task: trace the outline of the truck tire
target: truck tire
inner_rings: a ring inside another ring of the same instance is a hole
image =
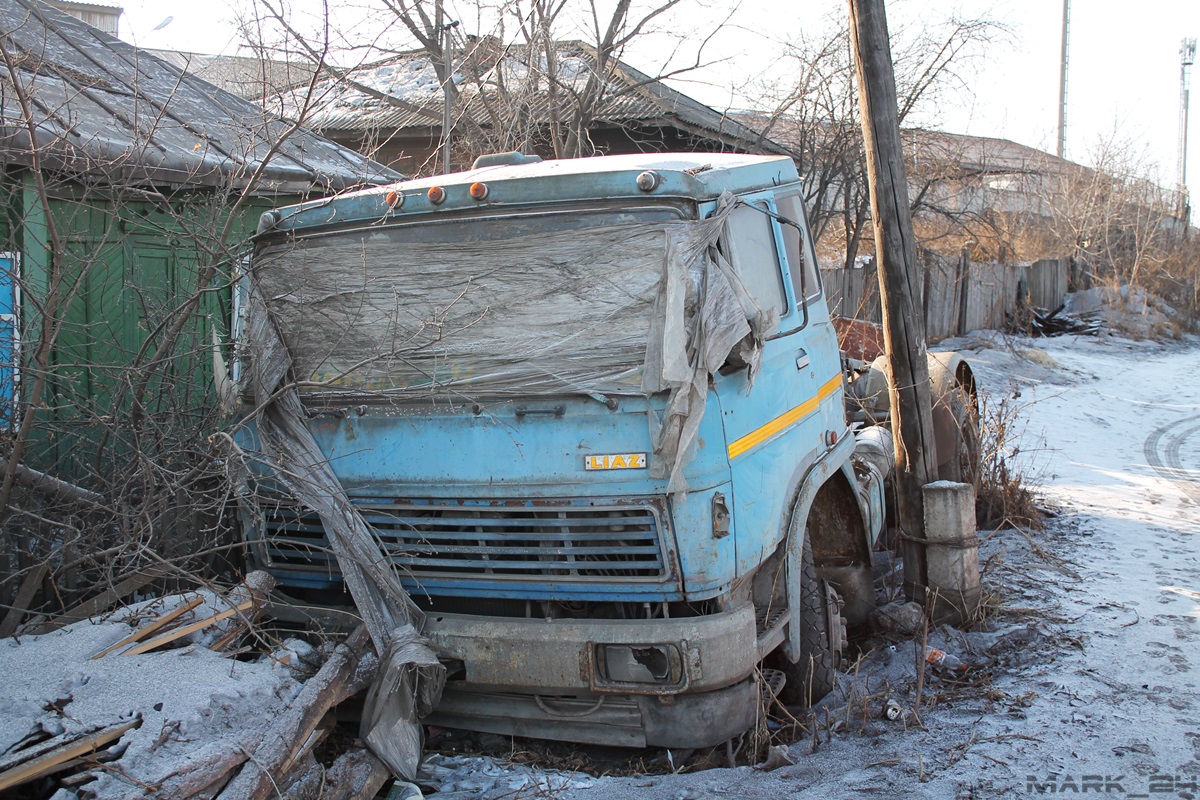
[[[779,667],[788,678],[780,696],[786,704],[806,707],[817,702],[832,690],[837,684],[835,657],[830,644],[827,596],[823,582],[817,578],[809,537],[806,531],[802,554],[801,574],[800,643],[801,654],[798,662],[791,662],[784,653],[780,653]]]
[[[980,472],[980,436],[978,415],[973,409],[966,389],[960,386],[943,401],[948,405],[949,415],[951,419],[949,433],[952,438],[952,442],[948,459],[939,464],[938,479],[970,484],[977,490]]]

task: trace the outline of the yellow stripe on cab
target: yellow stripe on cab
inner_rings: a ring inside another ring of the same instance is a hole
[[[728,445],[728,458],[733,459],[771,438],[799,421],[817,409],[821,401],[832,395],[842,385],[842,377],[839,373],[819,388],[816,395]]]

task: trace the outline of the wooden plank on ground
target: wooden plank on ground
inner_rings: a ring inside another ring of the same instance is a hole
[[[5,754],[0,760],[0,774],[15,766],[72,741],[97,729],[90,728],[82,732],[77,731],[63,734],[35,743],[27,747]]]
[[[255,604],[255,600],[248,600],[237,605],[190,624],[164,634],[156,638],[134,646],[120,655],[124,656],[137,655],[164,645],[236,614],[250,610]]]
[[[276,777],[282,777],[284,767],[292,763],[328,711],[344,699],[343,691],[354,679],[359,663],[372,646],[366,627],[361,625],[347,640],[338,646],[316,675],[306,681],[300,692],[287,708],[276,715],[271,725],[261,737],[251,760],[223,791],[221,800],[265,800],[272,795]]]
[[[93,656],[92,660],[98,659],[110,653],[134,642],[138,641],[163,628],[185,613],[195,608],[203,603],[203,597],[198,596],[192,600],[181,604],[176,608],[142,628],[134,632],[120,641],[112,645]]]
[[[35,567],[27,574],[20,587],[12,606],[0,624],[0,638],[6,638],[13,635],[29,607],[38,588],[46,576],[49,566],[48,562],[44,562]]]
[[[124,723],[118,723],[86,735],[16,766],[0,774],[0,791],[34,780],[57,771],[65,767],[67,763],[83,755],[93,753],[100,748],[117,740],[127,731],[140,726],[142,720],[138,718]]]

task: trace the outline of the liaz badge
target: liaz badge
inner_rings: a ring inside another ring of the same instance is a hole
[[[585,470],[645,469],[647,465],[647,453],[625,453],[623,454],[593,455],[585,455]]]

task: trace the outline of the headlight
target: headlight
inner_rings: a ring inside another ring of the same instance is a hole
[[[639,684],[663,687],[682,687],[685,678],[681,654],[676,644],[659,644],[629,645],[605,644],[596,646],[596,664],[598,668],[597,683],[614,684]]]

